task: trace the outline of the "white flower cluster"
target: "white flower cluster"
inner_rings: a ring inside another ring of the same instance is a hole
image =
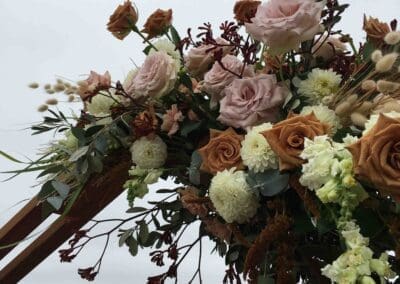
[[[363,135],[367,134],[367,132],[373,128],[377,122],[380,114],[372,114],[369,119],[365,124],[365,130],[363,131]],[[388,117],[393,118],[400,118],[400,113],[395,111],[390,111],[392,112],[382,113],[382,114]]]
[[[111,111],[111,107],[116,104],[116,102],[117,98],[108,96],[102,94],[98,94],[92,98],[90,102],[87,102],[86,106],[89,113],[95,116],[107,116]]]
[[[314,68],[308,75],[308,79],[304,80],[297,83],[299,95],[300,94],[307,97],[309,103],[316,104],[323,103],[326,98],[332,94],[338,91],[342,79],[341,75],[340,75],[331,70],[323,70],[318,68]]]
[[[383,278],[390,278],[394,276],[394,272],[391,270],[387,254],[383,253],[379,259],[373,259],[373,251],[368,247],[369,239],[364,237],[360,233],[360,228],[352,221],[350,221],[345,224],[344,229],[341,233],[346,243],[347,251],[340,256],[333,263],[326,266],[321,270],[323,275],[329,278],[332,282],[344,284],[367,283],[375,283],[375,281],[369,276],[374,272]]]
[[[314,140],[306,139],[304,143],[304,149],[300,157],[308,161],[302,167],[302,175],[299,182],[311,190],[315,190],[318,197],[323,203],[332,202],[339,203],[343,198],[343,196],[351,194],[356,203],[360,202],[365,199],[367,195],[361,186],[356,181],[353,176],[352,170],[353,166],[351,153],[346,149],[344,144],[333,142],[327,135],[314,137]],[[345,190],[351,188],[351,192]]]
[[[166,160],[167,156],[167,146],[159,136],[155,136],[154,138],[142,137],[133,143],[130,149],[132,156],[132,161],[139,167],[145,169],[155,169],[159,168],[163,166]]]
[[[318,104],[320,105],[308,106],[304,106],[300,113],[302,115],[307,115],[313,112],[316,117],[319,121],[328,125],[331,127],[330,132],[331,130],[331,134],[335,134],[342,126],[340,122],[340,118],[334,113],[336,112],[332,110],[326,106],[322,104]]]
[[[58,143],[64,147],[66,147],[71,153],[78,149],[78,144],[79,140],[74,136],[70,130],[69,130],[65,132],[65,139],[60,140]]]
[[[236,222],[241,223],[245,223],[256,214],[259,205],[258,201],[258,197],[250,188],[246,181],[246,174],[242,171],[235,171],[235,167],[231,169],[218,172],[213,178],[209,190],[209,195],[212,202],[220,216],[228,223]]]
[[[244,164],[251,170],[256,173],[262,172],[268,169],[277,169],[278,165],[278,162],[276,154],[273,151],[265,137],[260,133],[267,130],[271,129],[273,125],[270,123],[265,123],[258,126],[253,127],[245,136],[244,140],[242,141],[241,156]]]

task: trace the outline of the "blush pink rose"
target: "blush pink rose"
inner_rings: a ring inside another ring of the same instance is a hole
[[[307,40],[311,40],[320,30],[320,23],[321,15],[324,5],[324,1],[318,2],[314,0],[270,0],[258,6],[255,17],[251,19],[251,23],[245,23],[247,31],[256,39],[268,45],[271,53],[276,54],[283,53],[298,48],[300,43]]]
[[[80,82],[79,85],[78,93],[83,101],[84,100],[85,100],[92,97],[97,94],[98,91],[103,90],[110,88],[111,84],[111,77],[108,71],[107,71],[102,75],[94,71],[90,71],[90,73],[89,77],[85,80]]]
[[[286,87],[284,87],[277,83],[275,75],[261,74],[251,78],[239,79],[235,79],[230,86],[224,90],[224,96],[220,104],[220,115],[217,119],[225,124],[232,127],[245,129],[251,126],[257,125],[264,122],[274,122],[277,120],[280,108],[289,92]]]
[[[189,73],[193,76],[199,78],[203,77],[204,73],[208,71],[214,62],[214,52],[220,49],[220,47],[210,51],[213,47],[213,45],[199,45],[201,46],[191,48],[186,56],[184,56],[185,66]],[[224,56],[230,52],[230,47],[226,46],[221,48]],[[224,45],[230,44],[226,40],[219,38],[215,40],[219,44],[226,44]]]
[[[132,93],[136,96],[140,96],[151,97],[156,99],[170,92],[174,87],[177,77],[177,73],[178,69],[176,65],[176,61],[164,51],[156,51],[147,56],[143,64],[134,76],[131,82]]]
[[[222,97],[221,94],[224,88],[230,85],[234,79],[239,77],[232,73],[240,74],[242,70],[244,64],[236,56],[230,55],[226,55],[221,61],[225,69],[221,66],[219,62],[215,62],[211,69],[205,74],[202,86],[202,90],[211,95],[211,107],[216,106],[216,105]],[[255,75],[252,66],[247,65],[244,70],[243,77],[252,77]],[[227,71],[226,69],[227,69],[233,72]]]
[[[330,60],[336,54],[340,55],[345,53],[347,51],[347,47],[345,43],[341,42],[339,38],[335,36],[329,36],[328,38],[327,34],[324,34],[314,45],[312,51],[314,55],[314,57],[321,57],[325,60]]]
[[[168,132],[168,136],[171,136],[176,133],[179,129],[179,122],[183,121],[184,117],[182,113],[178,108],[176,104],[175,104],[171,106],[171,109],[167,110],[166,114],[163,115],[163,122],[161,126],[161,130]]]

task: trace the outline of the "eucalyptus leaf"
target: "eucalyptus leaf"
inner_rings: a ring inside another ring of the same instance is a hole
[[[52,183],[52,185],[54,188],[58,193],[61,197],[65,199],[68,195],[70,190],[70,186],[66,184],[60,182],[56,180],[53,180]]]
[[[62,197],[58,196],[50,196],[52,197],[48,197],[46,200],[54,209],[59,210],[61,207],[63,203],[64,199]]]
[[[277,170],[267,170],[261,173],[255,173],[250,171],[247,177],[247,181],[250,186],[264,196],[268,196],[269,197],[274,196],[282,192],[288,188],[289,178],[289,174],[282,174]]]
[[[43,199],[54,193],[57,190],[53,187],[52,180],[50,181],[48,181],[42,185],[40,192],[38,193],[38,197],[39,199]]]
[[[121,247],[125,244],[127,239],[132,235],[133,230],[131,229],[124,231],[123,233],[120,237],[119,242],[119,247]]]
[[[126,244],[129,248],[129,252],[130,252],[132,256],[136,256],[138,252],[138,243],[136,239],[131,236],[129,236],[126,240]]]
[[[200,154],[199,155],[198,151],[194,151],[192,154],[191,158],[191,162],[190,166],[188,170],[189,174],[189,181],[195,185],[199,185],[200,183],[200,168],[202,161]]]

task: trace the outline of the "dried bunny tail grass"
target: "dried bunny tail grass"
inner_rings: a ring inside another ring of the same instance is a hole
[[[383,55],[381,50],[377,49],[378,50],[373,51],[371,55],[371,60],[375,63],[377,63],[381,58],[382,60]]]
[[[353,112],[350,116],[351,121],[355,126],[363,128],[368,119],[367,118],[366,116],[358,112]]]
[[[400,90],[400,83],[393,82],[384,80],[379,80],[377,83],[377,90],[380,92],[385,94],[390,93],[395,93],[395,92]]]
[[[48,105],[57,105],[58,104],[58,100],[54,98],[53,98],[46,100],[45,104],[46,103]]]
[[[400,41],[400,32],[398,31],[392,31],[385,35],[384,40],[388,45],[395,45],[399,43]]]
[[[33,82],[29,84],[28,87],[32,89],[35,89],[39,87],[39,84],[37,82]]]
[[[48,106],[45,104],[41,105],[37,108],[38,113],[39,112],[44,112],[48,110]]]
[[[367,80],[363,81],[361,85],[361,89],[364,91],[368,91],[375,90],[376,88],[376,82],[373,80]]]
[[[258,273],[260,269],[259,265],[262,263],[267,252],[267,251],[274,241],[278,240],[283,234],[287,233],[291,225],[291,220],[287,215],[279,214],[274,216],[268,220],[268,224],[261,232],[257,237],[253,244],[249,250],[246,256],[244,267],[244,277],[248,277],[252,283],[256,283],[258,277]]]
[[[398,53],[393,52],[383,56],[381,59],[379,59],[375,66],[375,70],[380,73],[384,73],[390,71],[395,63],[398,57]]]

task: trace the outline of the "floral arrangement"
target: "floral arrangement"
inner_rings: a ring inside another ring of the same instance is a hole
[[[120,41],[132,33],[143,39],[146,58],[141,66],[134,69],[121,81],[112,81],[109,72],[102,74],[92,71],[87,79],[73,84],[61,80],[43,87],[49,94],[65,92],[71,102],[81,101],[84,105],[80,114],[68,116],[53,108],[58,102],[54,97],[38,108],[47,114],[43,122],[32,127],[34,135],[52,130],[65,136],[53,142],[40,158],[15,174],[39,169],[43,184],[38,196],[54,210],[68,210],[84,190],[89,177],[94,173],[102,173],[107,159],[120,156],[115,154],[131,155],[132,165],[125,185],[131,218],[111,221],[117,223],[113,230],[91,236],[91,229],[101,224],[98,220],[77,232],[67,248],[60,250],[61,261],[71,261],[91,240],[101,237],[109,238],[112,233],[118,233],[120,245],[127,246],[134,257],[140,248],[152,247],[151,260],[158,266],[169,265],[164,274],[148,277],[148,283],[162,283],[169,278],[178,279],[179,266],[194,247],[200,248],[198,266],[191,281],[201,278],[201,241],[209,238],[215,245],[215,252],[225,259],[227,267],[224,283],[239,283],[244,280],[254,283],[319,283],[383,283],[394,281],[400,271],[400,222],[398,202],[400,198],[400,33],[395,20],[388,24],[371,17],[364,19],[365,42],[356,45],[351,36],[335,28],[347,6],[335,0],[272,0],[266,1],[240,0],[234,6],[234,20],[221,23],[218,36],[209,23],[199,27],[197,34],[189,28],[186,35],[179,35],[172,23],[172,10],[158,10],[149,16],[141,30],[138,26],[138,11],[129,0],[118,7],[109,19],[108,30]],[[149,201],[149,208],[135,206],[135,200],[148,194],[148,185],[171,176],[178,188],[157,190],[159,200]],[[104,252],[94,266],[78,270],[82,278],[93,280],[99,271]],[[188,226],[199,226],[199,236],[189,244],[182,244],[181,237]],[[38,83],[31,83],[30,88],[39,88]]]

